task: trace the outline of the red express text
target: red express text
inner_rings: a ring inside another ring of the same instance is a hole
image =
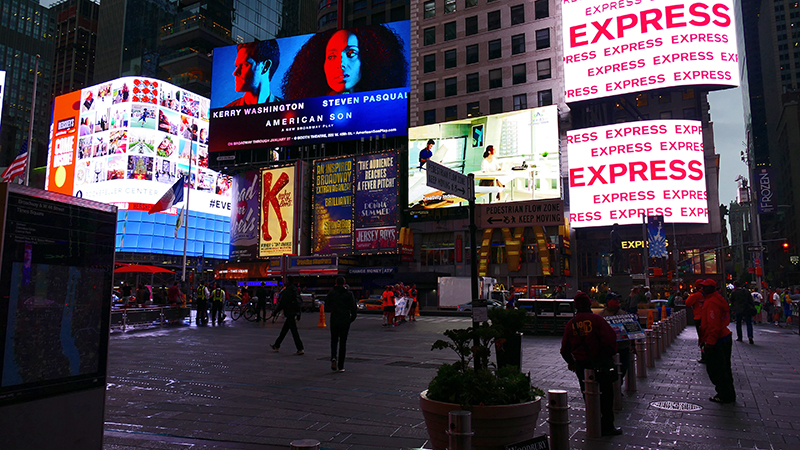
[[[579,167],[570,169],[570,187],[587,187],[597,184],[602,185],[613,184],[620,180],[634,182],[638,180],[643,181],[664,181],[669,180],[678,181],[686,179],[697,181],[703,179],[703,162],[696,160],[685,161],[681,160],[673,160],[668,162],[664,160],[655,160],[651,161],[638,161],[595,166]]]

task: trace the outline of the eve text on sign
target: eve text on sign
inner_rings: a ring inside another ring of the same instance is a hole
[[[564,225],[564,200],[538,200],[518,202],[483,204],[478,205],[477,215],[479,228],[494,228],[563,225]]]
[[[427,182],[427,186],[444,191],[445,192],[466,199],[470,199],[474,197],[474,184],[469,177],[432,161],[426,162]]]

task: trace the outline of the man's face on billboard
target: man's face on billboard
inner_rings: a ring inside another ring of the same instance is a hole
[[[324,68],[328,84],[334,92],[338,93],[347,92],[351,92],[361,78],[361,62],[359,52],[359,44],[357,36],[345,30],[340,30],[333,35],[329,41],[326,48],[326,58]]]
[[[267,71],[263,70],[267,64],[256,62],[253,58],[249,56],[247,49],[239,49],[235,61],[235,69],[233,73],[235,80],[235,88],[237,92],[254,92],[259,89],[262,81],[262,77],[266,77]]]

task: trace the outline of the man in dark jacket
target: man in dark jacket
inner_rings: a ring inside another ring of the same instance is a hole
[[[584,369],[596,369],[609,361],[617,351],[616,334],[604,318],[592,312],[591,307],[591,300],[584,292],[578,292],[574,300],[574,305],[577,311],[576,315],[566,324],[560,352],[563,358],[568,364],[569,369],[576,372],[582,393],[585,391],[584,378]],[[622,430],[614,426],[613,398],[613,382],[601,378],[600,383],[601,399],[601,431],[603,436],[622,435]]]
[[[260,286],[256,290],[257,305],[256,314],[256,322],[261,321],[266,322],[266,307],[268,299],[268,295],[266,287],[263,281]]]
[[[346,354],[346,343],[350,325],[357,317],[357,309],[356,302],[352,293],[345,288],[345,277],[339,276],[336,280],[336,285],[328,294],[325,301],[325,305],[330,313],[331,349],[331,369],[340,372],[344,372],[344,365]],[[338,359],[337,356],[337,347],[338,349]]]
[[[730,297],[731,301],[730,311],[735,317],[736,323],[737,341],[742,341],[742,320],[744,320],[746,325],[748,338],[750,344],[754,344],[752,318],[756,310],[752,295],[742,287],[741,282],[735,280],[734,284],[735,288]]]
[[[299,356],[304,354],[304,348],[297,329],[296,321],[300,319],[301,313],[298,301],[299,295],[295,286],[291,284],[287,284],[281,295],[279,305],[273,314],[278,314],[283,311],[285,318],[285,322],[277,339],[271,347],[275,352],[278,352],[281,344],[287,333],[291,331],[294,342],[297,350],[294,354]]]

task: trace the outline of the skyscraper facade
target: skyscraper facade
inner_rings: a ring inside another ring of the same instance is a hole
[[[93,82],[99,11],[99,3],[92,0],[63,0],[49,7],[56,20],[56,48],[54,64],[54,79],[52,93],[54,97],[89,86]]]

